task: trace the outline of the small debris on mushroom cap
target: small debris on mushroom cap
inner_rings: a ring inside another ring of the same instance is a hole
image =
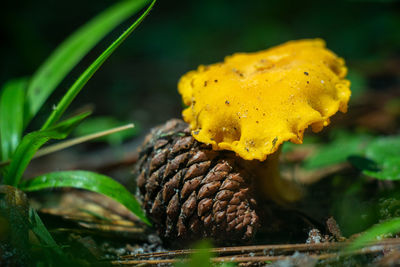
[[[239,53],[226,57],[224,62],[206,66],[201,66],[195,71],[191,71],[182,77],[178,86],[179,91],[183,98],[184,103],[188,106],[183,113],[184,120],[190,124],[196,139],[201,142],[211,144],[214,149],[225,149],[234,151],[243,158],[247,160],[257,159],[265,160],[268,155],[276,151],[283,142],[289,140],[294,143],[302,143],[304,130],[311,125],[313,131],[317,132],[329,124],[329,118],[338,111],[346,112],[350,94],[350,82],[345,79],[347,69],[343,59],[338,57],[331,51],[325,48],[325,42],[320,39],[291,41],[270,49],[253,53]],[[206,83],[211,80],[219,82]]]

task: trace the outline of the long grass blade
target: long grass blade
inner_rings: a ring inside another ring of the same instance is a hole
[[[30,227],[32,231],[39,239],[41,243],[55,252],[60,255],[64,254],[63,253],[61,249],[57,244],[50,234],[40,218],[36,211],[32,208],[30,208],[29,211],[29,217]]]
[[[0,139],[1,149],[0,160],[6,160],[10,158],[18,145],[21,139],[23,128],[23,111],[24,105],[25,91],[27,84],[27,80],[28,79],[24,78],[13,80],[8,82],[3,88],[0,99]]]
[[[62,171],[60,172],[54,172],[45,174],[23,182],[20,188],[25,191],[34,191],[51,188],[70,187],[89,190],[95,192],[105,195],[117,201],[125,206],[144,222],[150,225],[150,223],[141,208],[138,202],[128,190],[123,186],[111,178],[104,175],[99,174],[87,171]]]
[[[45,123],[42,127],[42,130],[46,129],[51,126],[55,124],[61,117],[67,108],[83,87],[99,68],[107,59],[118,47],[133,31],[144,19],[148,14],[152,8],[156,0],[153,1],[143,14],[121,35],[94,61],[76,81],[70,88],[60,101],[51,114]]]
[[[33,76],[31,81],[27,90],[27,95],[25,103],[24,122],[26,126],[39,110],[48,97],[65,77],[72,69],[102,38],[123,21],[138,11],[149,1],[147,0],[129,0],[127,1],[121,1],[103,12],[81,27],[62,43],[58,47],[42,65]]]
[[[24,137],[18,146],[12,158],[9,167],[6,172],[4,179],[5,184],[6,184],[18,187],[17,186],[26,168],[34,155],[39,148],[44,144],[51,139],[62,139],[66,138],[69,134],[81,121],[87,117],[91,113],[83,113],[85,114],[78,115],[72,118],[66,120],[46,130],[42,130],[33,132],[26,135]]]
[[[398,217],[381,223],[373,226],[364,232],[358,237],[346,248],[345,252],[355,251],[353,250],[359,249],[372,242],[374,241],[378,242],[377,237],[382,236],[389,234],[393,234],[398,233],[400,232],[400,217]]]

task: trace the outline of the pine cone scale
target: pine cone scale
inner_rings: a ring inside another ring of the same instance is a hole
[[[179,195],[180,194],[176,193],[168,204],[166,213],[168,217],[172,220],[179,215],[180,208],[179,199]]]
[[[166,202],[164,203],[168,203],[175,192],[175,190],[178,190],[181,178],[181,172],[178,172],[178,173],[174,175],[172,179],[165,183],[167,184],[164,185],[163,194],[163,200]]]
[[[155,155],[152,159],[150,165],[150,172],[152,172],[159,168],[166,160],[169,152],[168,149],[165,149]]]
[[[184,219],[189,218],[193,213],[196,207],[197,203],[196,193],[194,190],[192,193],[182,206],[181,213],[181,217],[182,215]]]
[[[185,177],[184,175],[184,180],[186,180],[199,176],[203,174],[209,169],[211,165],[211,161],[203,161],[205,162],[196,163],[190,166],[186,172]]]
[[[185,165],[190,155],[188,152],[182,154],[177,156],[167,163],[166,169],[164,173],[164,178],[165,178],[171,175],[181,168]]]
[[[191,136],[187,136],[180,139],[176,142],[171,151],[171,154],[175,154],[180,151],[189,149],[194,142],[194,140]]]
[[[201,216],[209,211],[210,211],[213,206],[213,200],[208,198],[207,198],[200,200],[200,201],[198,205],[198,216]],[[214,203],[218,203],[220,202],[216,202]]]
[[[181,197],[182,199],[186,199],[188,195],[192,193],[193,191],[197,190],[197,189],[200,185],[203,178],[202,176],[198,177],[197,177],[190,180],[185,183],[184,183],[183,187],[181,191]]]
[[[216,198],[217,200],[221,201],[225,200],[229,200],[233,197],[234,193],[232,191],[228,190],[221,190],[221,191],[217,193]]]
[[[217,192],[221,185],[221,182],[219,181],[215,181],[203,185],[200,189],[198,193],[198,194],[199,199],[206,198],[204,197],[209,197],[213,195]]]

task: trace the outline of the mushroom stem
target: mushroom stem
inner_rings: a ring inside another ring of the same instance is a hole
[[[298,200],[301,198],[302,194],[300,186],[294,181],[282,178],[281,174],[280,176],[279,160],[281,153],[281,147],[277,151],[270,155],[268,157],[265,161],[253,161],[258,166],[254,166],[253,165],[256,179],[255,183],[258,189],[259,193],[271,199],[279,204],[285,204],[293,202]]]

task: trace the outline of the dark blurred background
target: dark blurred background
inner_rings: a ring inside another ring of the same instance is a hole
[[[281,0],[265,1],[261,0],[243,1],[222,0],[186,1],[160,0],[147,18],[131,36],[111,57],[96,74],[81,93],[70,110],[89,103],[95,105],[95,115],[107,115],[122,120],[133,120],[144,128],[180,115],[182,107],[176,86],[180,76],[202,64],[207,64],[223,60],[224,56],[237,52],[250,52],[264,49],[292,39],[321,37],[326,40],[328,47],[346,60],[350,70],[349,77],[353,83],[354,95],[366,88],[377,90],[399,82],[400,56],[400,2],[387,0],[353,1],[297,1]],[[31,75],[61,41],[81,25],[115,2],[110,0],[84,1],[77,0],[63,1],[42,0],[38,1],[19,0],[13,1],[8,0],[0,9],[1,59],[0,84],[11,78]],[[132,22],[132,17],[106,38],[82,61],[59,87],[36,120],[39,125],[52,106],[78,76],[104,48]]]
[[[138,127],[136,133],[143,137],[148,128],[174,117],[179,117],[182,110],[182,103],[176,87],[180,76],[202,64],[208,64],[220,61],[227,55],[237,52],[249,52],[261,50],[294,39],[319,37],[325,39],[328,47],[347,61],[353,94],[347,116],[335,115],[339,120],[318,136],[326,135],[336,125],[345,128],[363,128],[377,135],[399,134],[400,116],[400,1],[380,0],[300,1],[278,0],[253,0],[247,1],[227,0],[175,1],[158,0],[150,14],[145,20],[108,60],[89,82],[68,111],[72,112],[86,105],[94,107],[93,117],[107,116],[111,120],[101,120],[90,127],[84,122],[76,135],[97,131],[100,123],[105,128],[133,121]],[[61,1],[41,0],[37,1],[19,0],[2,2],[0,10],[0,31],[1,41],[0,86],[9,79],[32,75],[39,66],[62,41],[80,26],[116,2],[111,0],[84,1],[80,0]],[[310,198],[304,202],[305,210],[315,218],[332,212],[342,227],[344,235],[361,231],[376,221],[374,202],[370,201],[372,189],[365,194],[363,181],[352,173],[338,182],[336,178],[326,182],[327,189],[321,190],[320,183],[311,191]],[[69,169],[88,169],[107,174],[129,185],[136,148],[142,139],[129,137],[124,146],[112,146],[102,143],[88,143],[34,161],[27,172],[27,177],[54,170]],[[88,54],[57,89],[30,126],[29,130],[38,129],[54,105],[84,69],[125,29],[135,20],[136,16],[131,18],[111,33]],[[117,138],[108,143],[120,144],[122,140]]]

